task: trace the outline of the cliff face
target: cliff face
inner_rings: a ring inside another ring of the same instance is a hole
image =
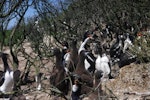
[[[150,98],[150,64],[139,64],[141,65],[135,64],[131,64],[127,66],[125,66],[119,70],[119,75],[114,79],[112,79],[102,83],[103,90],[107,92],[105,93],[112,95],[112,96],[116,96],[119,100],[149,100]]]

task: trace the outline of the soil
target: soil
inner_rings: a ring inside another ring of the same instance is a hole
[[[150,100],[150,64],[143,64],[137,65],[139,64],[131,64],[129,65],[124,67],[120,69],[116,66],[113,66],[112,71],[113,69],[113,76],[115,76],[115,79],[111,79],[106,81],[102,83],[102,87],[103,91],[104,91],[111,96],[115,97],[116,98],[112,100]],[[40,66],[40,70],[37,70],[42,73],[43,73],[42,78],[42,88],[39,92],[36,88],[35,76],[37,72],[36,68],[35,66],[31,66],[28,79],[32,81],[32,82],[22,85],[21,84],[21,89],[24,96],[25,96],[26,100],[64,100],[64,99],[51,95],[50,88],[50,83],[49,81],[50,73],[54,65],[53,66],[53,61],[48,59],[43,59],[43,61],[41,61],[45,64],[42,66]],[[27,60],[25,59],[21,53],[19,55],[18,53],[19,65],[19,69],[23,75],[23,71],[24,72]],[[25,52],[29,54],[30,56],[35,57],[36,54],[32,52],[32,50],[30,46],[30,43],[26,43],[24,44]],[[3,51],[9,54],[10,54],[10,52],[8,48],[6,47]],[[0,70],[3,70],[3,65],[1,59],[0,62]],[[12,62],[12,58],[10,57],[9,63],[12,69],[13,69],[11,62]],[[36,63],[39,68],[38,63],[39,65],[38,59]],[[0,100],[4,100],[2,99],[0,99]],[[108,99],[111,100],[113,99]]]

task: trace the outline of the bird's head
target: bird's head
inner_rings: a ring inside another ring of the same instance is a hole
[[[59,48],[51,48],[52,57],[53,56],[60,54],[61,54],[61,52]]]
[[[0,57],[5,58],[7,58],[9,55],[6,53],[0,52]]]

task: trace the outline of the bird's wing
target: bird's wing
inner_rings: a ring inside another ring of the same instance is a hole
[[[20,75],[21,74],[20,70],[16,70],[15,72],[14,70],[13,78],[14,76],[14,81],[17,82],[19,81]]]
[[[5,79],[4,78],[4,72],[2,71],[0,71],[0,86],[3,84]]]

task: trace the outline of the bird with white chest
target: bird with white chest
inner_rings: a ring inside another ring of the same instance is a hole
[[[129,33],[125,34],[127,35],[125,42],[124,40],[123,53],[125,53],[125,52],[129,47],[133,46],[132,42],[129,37]]]
[[[14,72],[11,70],[7,62],[7,58],[8,54],[2,53],[0,53],[0,55],[2,58],[3,63],[4,65],[4,69],[3,76],[1,76],[0,84],[1,82],[0,90],[2,93],[11,92],[13,89],[13,83],[14,85],[13,76]]]
[[[102,78],[101,79],[105,78],[109,78],[108,77],[110,73],[109,59],[107,55],[104,53],[102,53],[102,51],[101,47],[98,46],[97,51],[97,57],[95,62],[95,66],[96,70],[95,72],[100,72],[102,74]]]
[[[9,58],[7,58],[9,55],[5,53],[0,52],[0,57],[2,58],[4,69],[4,71],[1,71],[0,78],[0,91],[3,93],[12,92],[14,88],[14,83],[16,79],[17,81],[20,75],[20,71],[18,70],[14,71],[10,69],[12,68],[10,68],[8,63],[7,60]]]
[[[93,39],[92,35],[90,34],[88,34],[88,35],[84,40],[82,44],[81,43],[80,47],[78,51],[78,55],[79,53],[80,55],[81,51],[85,51],[84,54],[85,55],[84,66],[86,70],[87,71],[92,74],[95,69],[95,58],[91,51],[87,51],[89,50],[86,48],[90,48],[86,46],[87,42]]]

